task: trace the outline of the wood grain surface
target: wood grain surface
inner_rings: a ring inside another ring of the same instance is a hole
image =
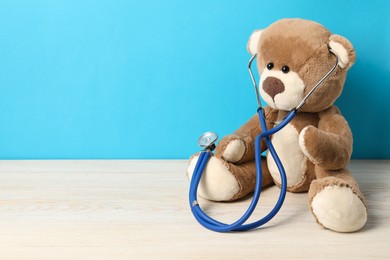
[[[367,199],[369,208],[368,223],[361,231],[349,234],[336,233],[322,228],[314,221],[307,204],[307,194],[287,194],[284,206],[275,218],[261,229],[249,232],[221,234],[207,230],[198,224],[191,214],[188,202],[189,183],[185,174],[187,160],[127,160],[25,161],[5,161],[0,161],[0,259],[285,259],[390,259],[390,161],[352,161],[350,167]],[[211,216],[227,222],[232,222],[242,214],[250,201],[249,197],[238,202],[230,203],[214,203],[199,199],[200,204]],[[278,187],[271,187],[262,193],[259,206],[251,220],[261,217],[273,207],[279,192]]]

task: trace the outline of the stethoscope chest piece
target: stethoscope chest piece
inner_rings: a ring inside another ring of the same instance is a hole
[[[211,132],[207,132],[201,135],[198,140],[198,145],[203,148],[205,149],[209,149],[214,150],[211,148],[215,147],[215,142],[217,141],[218,137],[217,133],[213,132],[209,131]]]

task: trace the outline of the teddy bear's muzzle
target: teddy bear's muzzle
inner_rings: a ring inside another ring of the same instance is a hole
[[[279,79],[275,77],[270,76],[265,79],[262,85],[263,90],[274,100],[274,98],[276,95],[281,93],[284,92],[285,88],[285,87],[282,81]]]

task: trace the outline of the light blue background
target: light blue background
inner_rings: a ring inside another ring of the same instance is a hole
[[[196,142],[199,134],[207,130],[215,130],[222,136],[233,131],[253,115],[256,109],[255,99],[246,67],[249,56],[245,50],[248,37],[254,29],[265,27],[276,20],[285,17],[299,17],[318,21],[335,33],[345,36],[354,44],[358,57],[356,64],[350,71],[343,94],[337,103],[352,128],[355,140],[353,158],[390,158],[390,118],[389,114],[390,94],[390,46],[389,25],[390,1],[291,1],[124,1],[40,0],[34,1],[0,0],[0,159],[91,158],[186,158],[198,150]]]

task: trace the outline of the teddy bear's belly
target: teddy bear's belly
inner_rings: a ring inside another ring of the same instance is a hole
[[[298,184],[303,181],[304,176],[306,171],[306,157],[301,150],[298,142],[299,134],[295,127],[290,124],[288,124],[280,131],[273,135],[272,140],[273,145],[282,163],[286,173],[287,177],[287,187],[291,187]],[[268,150],[267,155],[267,162],[269,170],[275,182],[281,183],[281,180],[278,168],[277,167],[270,152]]]

